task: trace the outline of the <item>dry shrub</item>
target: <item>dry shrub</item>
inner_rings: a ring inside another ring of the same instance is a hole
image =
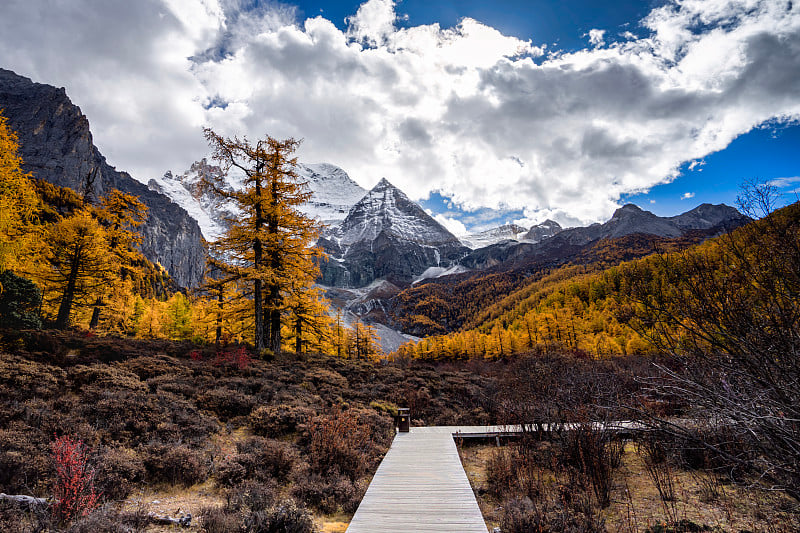
[[[74,522],[66,531],[68,533],[130,533],[131,529],[117,510],[109,506],[103,506],[84,517]]]
[[[181,375],[188,375],[190,371],[184,365],[182,361],[166,355],[158,355],[154,356],[145,356],[128,359],[117,365],[129,372],[136,374],[142,380],[148,380],[160,376],[169,376],[175,378]]]
[[[253,396],[245,394],[239,391],[220,387],[208,391],[201,394],[196,397],[197,406],[203,409],[213,412],[223,420],[227,420],[236,417],[249,415],[253,407],[256,403],[256,399]]]
[[[600,428],[587,424],[582,424],[569,431],[561,442],[559,461],[562,465],[575,469],[589,481],[599,504],[603,509],[610,504],[610,493],[612,488],[614,467],[619,466],[623,449],[619,442],[614,440],[611,433]]]
[[[273,478],[279,481],[285,481],[295,464],[299,459],[299,454],[293,446],[285,442],[259,437],[251,437],[237,444],[237,450],[242,463],[248,470],[248,476],[261,480]]]
[[[274,437],[278,437],[290,434],[296,432],[302,426],[309,422],[314,415],[314,411],[306,407],[302,406],[286,404],[260,406],[251,412],[249,417],[250,425],[254,433],[264,436]]]
[[[184,445],[164,444],[150,444],[141,450],[148,481],[153,482],[162,482],[177,485],[190,486],[206,479],[208,471],[205,459],[202,453]]]
[[[44,495],[49,488],[53,467],[49,446],[49,440],[43,433],[27,428],[0,430],[0,486],[3,492],[28,494],[32,492]]]
[[[137,484],[143,481],[145,470],[142,461],[133,450],[117,448],[108,448],[100,457],[95,472],[95,484],[99,491],[102,498],[106,500],[124,500],[132,491]]]
[[[254,512],[245,518],[243,529],[248,533],[313,533],[317,532],[311,513],[303,506],[296,503],[292,500],[287,500],[267,510]]]
[[[223,487],[232,487],[241,483],[248,477],[247,469],[238,460],[238,456],[223,458],[215,467],[213,477],[218,486]]]
[[[272,481],[266,482],[258,482],[251,480],[247,480],[227,491],[226,495],[227,499],[226,507],[232,509],[243,511],[257,511],[266,509],[273,505],[277,499],[279,491],[276,484]]]
[[[309,460],[312,471],[324,475],[342,474],[355,481],[375,465],[389,440],[389,429],[392,425],[388,418],[381,417],[371,410],[337,410],[331,414],[314,418],[310,428],[310,441],[308,447]]]
[[[146,384],[135,374],[117,366],[105,364],[95,364],[91,365],[78,365],[69,369],[68,375],[74,390],[83,390],[85,394],[93,394],[100,397],[105,390],[113,389],[145,392],[149,390]]]
[[[107,440],[131,444],[149,441],[159,422],[165,421],[166,415],[160,408],[156,397],[146,392],[125,390],[107,390],[91,388],[97,395],[92,394],[84,400],[79,412],[87,421],[95,425],[100,432],[104,433]]]
[[[45,398],[50,398],[61,392],[65,385],[66,373],[60,368],[5,354],[0,354],[0,398],[7,398],[18,401],[34,397]]]
[[[240,531],[242,524],[242,516],[238,511],[231,510],[226,507],[215,506],[213,507],[205,507],[200,510],[199,515],[201,528],[200,530],[205,533],[227,533]]]
[[[541,492],[541,479],[537,458],[532,449],[519,446],[497,448],[487,462],[487,483],[489,492],[498,497],[507,497],[516,495],[536,498]]]
[[[535,502],[527,498],[522,499],[512,499],[506,503],[501,521],[501,530],[505,533],[532,533],[539,532],[580,533],[605,533],[606,529],[603,520],[595,516],[590,507],[576,508],[563,502]]]
[[[354,513],[358,506],[366,490],[366,483],[355,483],[344,476],[331,476],[327,477],[304,470],[297,473],[295,481],[292,487],[292,496],[325,514],[334,514],[340,510],[346,513]]]

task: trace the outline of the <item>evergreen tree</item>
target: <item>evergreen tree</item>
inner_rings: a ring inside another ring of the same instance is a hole
[[[314,258],[321,253],[310,245],[318,237],[318,224],[297,209],[311,197],[311,192],[295,171],[296,159],[291,157],[300,142],[290,139],[280,141],[270,137],[251,143],[245,138],[225,138],[206,128],[205,135],[214,152],[214,157],[221,165],[223,173],[204,178],[204,186],[220,198],[233,202],[242,214],[234,220],[228,220],[227,232],[216,241],[209,243],[209,264],[220,273],[217,282],[236,282],[242,289],[240,297],[252,299],[252,318],[254,325],[254,344],[258,353],[268,349],[277,355],[281,350],[281,320],[286,308],[290,291],[297,293],[297,287],[310,287],[319,273]],[[241,189],[230,189],[223,178],[233,171],[241,181]]]

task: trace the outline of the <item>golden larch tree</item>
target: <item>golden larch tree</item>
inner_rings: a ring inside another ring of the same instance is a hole
[[[282,340],[281,327],[282,318],[286,313],[289,296],[310,288],[319,273],[315,259],[322,253],[311,244],[318,238],[319,225],[315,220],[303,214],[298,208],[309,201],[311,193],[306,183],[300,179],[295,171],[297,161],[292,155],[300,142],[293,139],[278,140],[268,136],[253,143],[244,138],[226,138],[206,128],[205,135],[223,172],[204,178],[203,186],[222,200],[232,201],[241,213],[237,218],[227,220],[227,229],[223,236],[209,244],[209,265],[216,271],[214,284],[233,282],[243,289],[239,296],[251,299],[255,349],[261,354],[266,348],[275,354],[280,353]],[[224,177],[232,172],[240,179],[241,188],[231,188]]]

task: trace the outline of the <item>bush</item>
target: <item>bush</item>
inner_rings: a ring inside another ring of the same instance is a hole
[[[38,431],[10,430],[0,430],[0,486],[3,492],[14,493],[29,493],[32,489],[35,494],[49,493],[49,486],[52,475],[53,464],[49,449],[49,444],[46,437]]]
[[[253,432],[259,435],[271,437],[278,437],[297,432],[299,427],[309,422],[314,415],[314,411],[306,407],[286,404],[281,404],[276,406],[272,405],[258,407],[250,413],[249,421]]]
[[[60,522],[68,522],[87,515],[97,506],[99,498],[94,486],[94,469],[89,466],[87,450],[82,441],[76,440],[69,436],[63,436],[56,439],[53,445],[53,458],[56,468],[56,476],[53,488],[53,501],[52,510],[54,518]]]
[[[276,486],[273,482],[264,483],[248,480],[227,491],[227,507],[231,509],[246,511],[259,511],[267,509],[274,504],[277,498],[278,490]]]
[[[251,437],[237,444],[237,449],[242,464],[248,469],[248,477],[252,477],[263,481],[269,478],[273,478],[279,481],[285,481],[299,458],[299,454],[290,444],[276,440],[259,437]]]
[[[346,475],[353,482],[376,465],[389,443],[389,433],[388,428],[392,425],[388,418],[382,417],[370,409],[366,410],[349,409],[351,410],[337,410],[330,415],[314,417],[310,430],[310,441],[308,447],[309,462],[313,471],[324,475]]]
[[[245,519],[244,530],[248,533],[315,533],[316,529],[311,515],[307,509],[291,500],[287,500],[265,511],[259,511],[252,513]]]
[[[543,502],[535,503],[528,498],[511,500],[506,503],[501,521],[501,530],[506,533],[556,532],[571,533],[605,533],[606,529],[603,520],[596,518],[589,508],[576,510],[561,503]]]
[[[123,523],[123,517],[116,511],[110,507],[105,506],[98,509],[73,523],[66,531],[68,533],[129,533],[131,529]]]
[[[134,451],[117,448],[113,448],[105,451],[99,460],[96,470],[95,484],[99,491],[102,498],[106,500],[123,500],[130,494],[137,483],[143,481],[145,470],[141,460]]]
[[[367,489],[355,483],[343,476],[333,476],[328,478],[310,472],[306,470],[298,474],[292,488],[292,496],[310,506],[325,514],[334,514],[340,510],[346,513],[354,513]]]
[[[227,388],[215,388],[199,395],[196,399],[196,403],[201,409],[205,409],[213,412],[223,420],[227,420],[239,416],[248,416],[256,402],[255,397]]]
[[[143,449],[142,454],[148,480],[152,482],[163,482],[176,485],[190,486],[206,479],[208,470],[202,453],[183,445],[151,444]]]
[[[205,507],[201,509],[199,514],[201,527],[201,531],[208,533],[226,533],[240,531],[242,524],[242,516],[238,512],[222,507],[216,506],[214,507]]]
[[[611,433],[585,424],[577,427],[567,433],[565,439],[561,441],[561,452],[559,459],[562,464],[573,468],[586,477],[592,486],[599,505],[604,508],[610,504],[610,493],[612,488],[613,470],[620,462],[623,449],[619,441],[612,441]]]

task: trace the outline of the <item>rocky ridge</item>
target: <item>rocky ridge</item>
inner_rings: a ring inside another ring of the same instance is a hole
[[[164,195],[151,190],[125,172],[118,171],[107,163],[105,158],[94,145],[88,121],[79,108],[72,103],[64,89],[34,82],[11,71],[0,68],[0,107],[8,119],[10,128],[18,133],[25,170],[32,173],[34,177],[60,186],[72,188],[91,200],[97,200],[112,188],[138,196],[148,208],[148,219],[138,230],[142,235],[142,252],[150,261],[161,264],[180,286],[189,287],[197,285],[202,278],[205,264],[205,256],[200,228],[197,223],[187,212]]]
[[[480,270],[517,264],[522,261],[541,260],[548,258],[557,261],[603,239],[617,238],[635,234],[641,234],[672,238],[684,235],[689,231],[698,230],[706,231],[710,235],[724,232],[747,223],[750,219],[733,208],[724,204],[715,205],[703,204],[683,214],[671,217],[660,217],[633,204],[628,204],[616,210],[611,219],[602,224],[596,223],[586,227],[579,227],[558,231],[553,235],[537,243],[507,241],[474,251],[460,262],[464,267]]]

